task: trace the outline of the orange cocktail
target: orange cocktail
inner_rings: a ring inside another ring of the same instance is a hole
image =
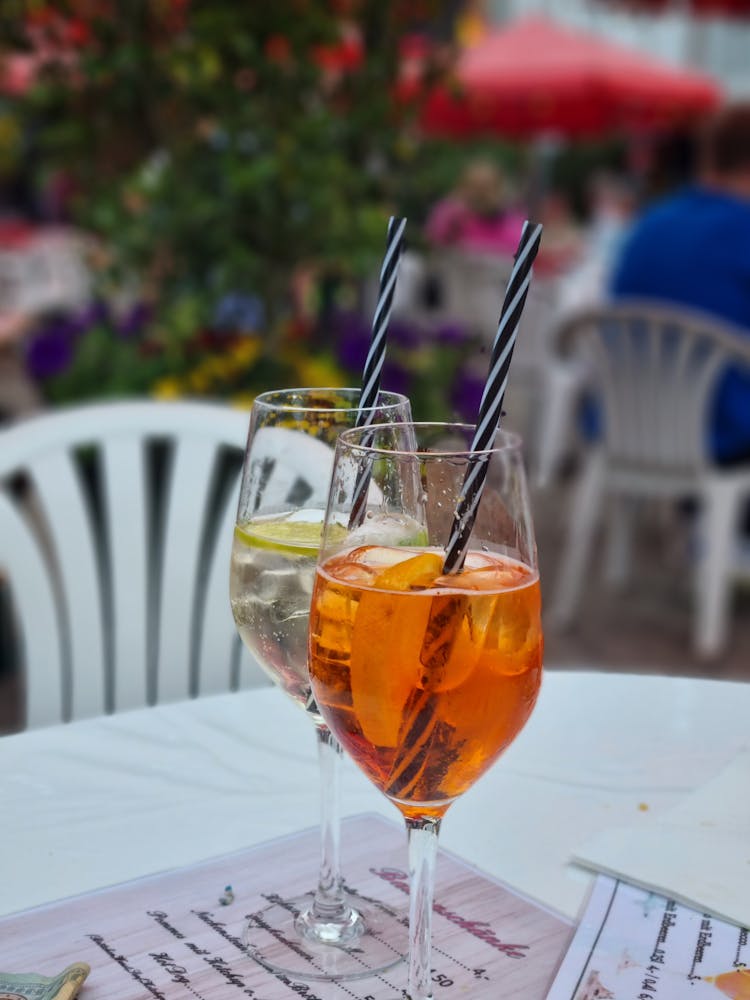
[[[312,599],[310,623],[310,670],[315,697],[332,730],[363,771],[406,814],[441,816],[450,803],[469,788],[518,734],[532,711],[541,682],[542,650],[538,573],[518,561],[487,551],[471,551],[461,573],[444,577],[442,551],[367,545],[330,557],[319,567]]]
[[[534,707],[542,677],[542,636],[536,547],[520,443],[515,436],[497,430],[484,450],[475,448],[476,427],[456,424],[393,423],[344,431],[338,440],[310,610],[309,663],[313,693],[330,730],[373,783],[402,811],[408,833],[410,885],[408,982],[403,996],[415,1000],[433,1000],[430,942],[438,835],[445,812],[493,763],[524,727]],[[492,812],[481,820],[492,825]]]

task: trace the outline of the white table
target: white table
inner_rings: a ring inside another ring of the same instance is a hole
[[[317,769],[310,721],[276,689],[263,689],[136,711],[0,738],[0,915],[74,894],[215,856],[314,825],[318,818]],[[594,832],[613,825],[637,824],[647,810],[664,810],[718,772],[746,742],[750,712],[750,684],[592,673],[548,672],[533,718],[502,760],[448,813],[441,836],[444,845],[484,870],[570,917],[576,916],[590,886],[590,875],[566,863],[571,850]],[[344,814],[375,811],[398,820],[397,811],[346,761],[343,780]]]

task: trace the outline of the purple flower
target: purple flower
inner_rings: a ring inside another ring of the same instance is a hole
[[[121,337],[126,338],[137,336],[143,329],[152,317],[152,308],[144,303],[138,303],[121,317],[114,322],[115,330]],[[104,315],[99,317],[99,319],[105,318],[106,310]]]
[[[370,329],[362,317],[355,313],[342,313],[335,317],[333,324],[333,330],[338,342],[338,352],[339,358],[344,367],[358,373],[363,369],[370,343]]]
[[[462,419],[472,422],[476,420],[484,387],[484,379],[479,375],[469,371],[461,371],[458,376],[452,391],[452,403],[458,415]]]
[[[449,323],[442,326],[436,331],[435,338],[438,343],[450,346],[455,346],[463,344],[467,341],[469,335],[465,328],[455,323]]]
[[[421,332],[416,326],[401,319],[393,318],[390,323],[388,334],[389,340],[393,343],[407,349],[418,347],[423,339]]]
[[[393,360],[386,359],[383,366],[381,381],[382,388],[391,392],[395,392],[407,395],[409,391],[411,383],[411,374],[403,367]]]
[[[108,321],[110,317],[110,312],[106,303],[101,300],[94,300],[83,309],[76,317],[77,321],[83,331],[91,327]]]
[[[74,351],[74,339],[69,328],[65,328],[64,324],[57,324],[47,328],[28,341],[26,352],[26,366],[32,376],[40,380],[47,379],[59,374],[69,366],[72,360]]]

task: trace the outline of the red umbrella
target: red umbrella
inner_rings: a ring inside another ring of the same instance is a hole
[[[680,11],[684,10],[699,15],[710,15],[732,17],[750,17],[750,0],[599,0],[603,3],[608,3],[613,6],[625,6],[636,10],[661,12],[669,10]]]
[[[571,136],[598,135],[619,130],[643,130],[674,126],[717,107],[722,95],[717,83],[704,75],[673,69],[651,58],[588,33],[577,32],[540,17],[527,17],[486,35],[479,43],[465,50],[458,58],[453,86],[445,84],[430,91],[425,100],[421,120],[426,132],[456,136],[490,133],[521,137],[549,131]]]

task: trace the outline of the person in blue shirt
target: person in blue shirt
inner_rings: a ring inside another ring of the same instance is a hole
[[[634,297],[666,301],[711,314],[740,328],[750,339],[750,103],[726,108],[708,126],[702,138],[699,162],[699,177],[694,184],[653,205],[633,227],[613,273],[611,291],[614,298]],[[731,368],[720,380],[714,400],[709,440],[713,458],[721,465],[731,465],[750,462],[750,375]]]

